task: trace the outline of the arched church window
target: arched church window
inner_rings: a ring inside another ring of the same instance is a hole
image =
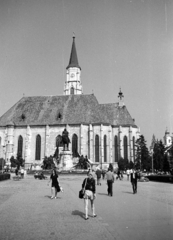
[[[136,155],[135,150],[135,137],[133,135],[133,159],[135,162],[135,153]]]
[[[20,135],[18,139],[18,144],[17,155],[21,157],[22,157],[23,151],[23,137]]]
[[[37,160],[41,160],[41,137],[42,136],[38,135],[36,137],[36,146],[35,159]]]
[[[74,95],[74,87],[72,86],[70,90],[70,94],[73,95]]]
[[[95,137],[95,162],[99,162],[99,137],[97,134]]]
[[[61,147],[63,146],[63,144],[61,140],[62,140],[61,134],[60,136],[59,134],[56,138],[56,140],[55,144],[57,148],[58,146]]]
[[[118,162],[118,136],[116,135],[114,139],[114,158],[115,162]]]
[[[127,161],[128,157],[128,147],[127,140],[127,136],[124,136],[124,159],[126,159]]]
[[[73,157],[77,157],[78,155],[78,136],[75,134],[73,134],[72,139],[72,149]]]
[[[104,135],[104,162],[107,162],[107,137],[108,136]]]

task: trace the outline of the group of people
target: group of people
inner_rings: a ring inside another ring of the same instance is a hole
[[[97,185],[101,185],[101,179],[102,171],[98,167],[96,171],[90,169],[87,175],[88,175],[88,177],[84,179],[82,184],[82,188],[84,192],[84,202],[85,216],[85,220],[87,220],[89,219],[88,214],[88,210],[89,200],[91,204],[92,216],[92,217],[96,217],[94,201],[96,198],[96,183],[97,181]],[[107,192],[108,190],[108,196],[113,196],[113,190],[114,174],[111,168],[109,168],[107,172],[105,171],[107,182],[108,187]]]
[[[98,167],[96,171],[95,171],[91,169],[89,171],[86,178],[84,179],[82,183],[82,187],[84,194],[84,204],[85,216],[85,220],[89,219],[88,214],[89,200],[91,204],[92,216],[92,217],[96,217],[94,201],[96,199],[96,183],[98,184],[97,185],[101,185],[100,178],[101,180],[101,175],[100,173],[101,171]],[[51,180],[51,199],[55,198],[56,200],[57,196],[57,193],[61,191],[62,193],[63,191],[62,187],[61,187],[58,179],[58,175],[55,169],[53,169],[53,170],[48,184],[48,186]],[[107,172],[105,172],[107,183],[107,190],[108,196],[113,196],[113,190],[114,176],[114,172],[112,168],[108,168]],[[134,195],[136,192],[137,194],[137,180],[139,177],[138,173],[133,169],[129,174],[131,178],[131,182]]]
[[[24,168],[22,168],[19,170],[18,166],[15,170],[15,173],[17,177],[20,173],[21,178],[24,178],[24,172],[25,174]]]
[[[88,178],[85,178],[82,184],[82,188],[85,192],[84,196],[85,214],[85,220],[87,220],[89,219],[88,214],[88,203],[90,199],[91,204],[92,216],[95,217],[97,216],[95,212],[95,210],[94,201],[96,197],[96,182],[97,180],[97,185],[101,185],[101,181],[100,183],[101,177],[101,171],[98,167],[96,171],[92,170],[89,170],[88,174]],[[113,189],[114,177],[114,173],[113,169],[109,167],[107,171],[106,173],[105,171],[107,182],[107,190],[108,196],[113,196]],[[134,194],[137,193],[137,181],[139,177],[139,175],[138,173],[134,168],[129,174],[131,178],[132,189]]]

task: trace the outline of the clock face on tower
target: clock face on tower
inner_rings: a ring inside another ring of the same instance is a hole
[[[71,79],[72,78],[76,75],[72,73],[71,75]]]

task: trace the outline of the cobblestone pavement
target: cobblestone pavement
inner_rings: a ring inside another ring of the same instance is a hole
[[[138,193],[133,195],[130,183],[124,179],[123,181],[115,181],[114,186],[114,197],[107,197],[107,188],[106,181],[102,179],[102,185],[97,187],[96,211],[98,216],[96,219],[91,217],[86,222],[84,219],[84,202],[78,198],[78,193],[81,187],[81,184],[85,176],[77,175],[60,175],[60,183],[64,189],[64,193],[58,193],[58,199],[50,199],[50,186],[47,186],[47,180],[35,180],[33,176],[27,175],[24,179],[17,181],[9,180],[0,182],[0,240],[24,240],[47,239],[70,240],[101,239],[110,240],[114,239],[121,240],[127,239],[129,240],[133,239],[145,240],[143,239],[171,240],[173,235],[173,185],[166,183],[156,183],[152,182],[144,183],[138,183]]]

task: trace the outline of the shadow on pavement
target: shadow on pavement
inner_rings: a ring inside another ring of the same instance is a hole
[[[121,192],[124,193],[133,194],[133,192],[123,192],[125,191]]]
[[[106,195],[107,196],[109,194],[105,193],[96,193],[99,195]]]
[[[73,212],[72,210],[72,215],[77,215],[81,217],[82,218],[84,218],[84,213],[78,210],[74,210]]]
[[[48,198],[51,200],[55,200],[53,199],[55,198],[51,199],[51,196],[50,195],[46,195],[43,197]],[[56,199],[60,199],[62,198],[57,196]]]

